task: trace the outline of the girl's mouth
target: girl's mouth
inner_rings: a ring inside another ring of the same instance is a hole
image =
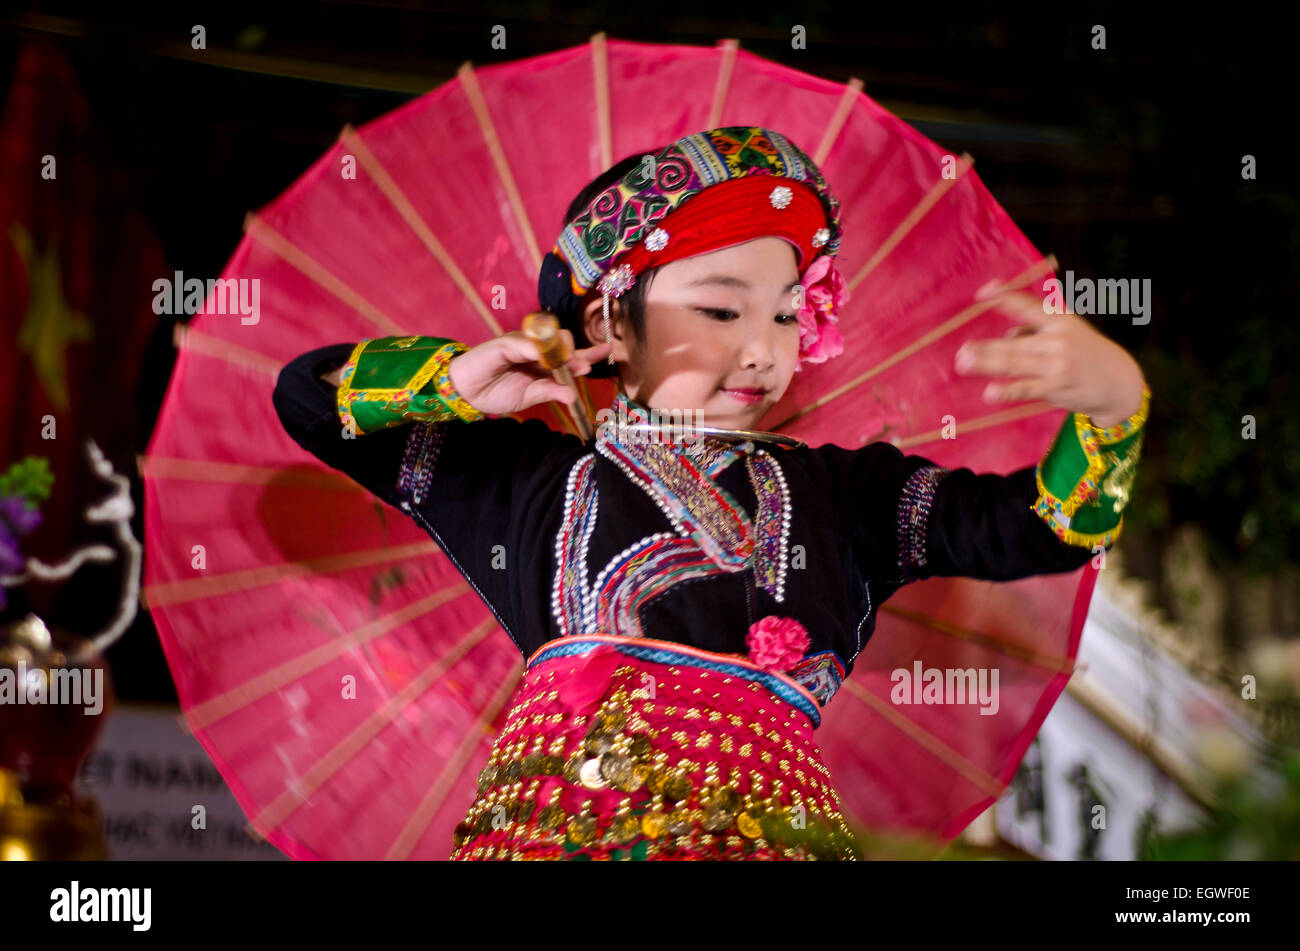
[[[743,388],[733,389],[723,388],[722,392],[739,402],[749,405],[755,404],[763,399],[767,392],[765,389],[747,388]]]

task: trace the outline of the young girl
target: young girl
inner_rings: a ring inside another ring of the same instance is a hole
[[[403,511],[428,531],[485,601],[526,660],[526,669],[467,816],[455,832],[454,858],[859,858],[812,732],[872,632],[879,605],[904,584],[937,574],[1001,580],[1077,569],[1118,535],[1150,397],[1139,368],[1128,354],[1075,316],[1046,317],[1031,294],[1007,295],[1031,332],[963,347],[957,371],[1016,377],[1001,390],[1002,400],[1043,399],[1074,411],[1040,464],[1005,476],[944,469],[883,442],[858,449],[787,447],[757,424],[783,395],[799,363],[821,362],[841,349],[834,321],[841,283],[831,264],[841,242],[839,204],[809,157],[774,130],[731,126],[692,135],[612,167],[577,197],[539,278],[540,305],[561,317],[573,375],[617,373],[621,392],[593,443],[506,416],[551,399],[570,404],[578,395],[541,370],[537,345],[517,331],[472,347],[436,337],[382,338],[326,347],[303,354],[283,369],[273,398],[285,428],[302,446]],[[648,425],[648,409],[709,426],[709,435]],[[812,568],[790,576],[790,551],[798,544]],[[493,567],[503,549],[508,570]]]

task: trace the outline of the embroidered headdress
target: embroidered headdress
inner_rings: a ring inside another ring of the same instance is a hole
[[[725,248],[764,236],[782,237],[795,247],[804,294],[799,313],[800,359],[817,364],[843,351],[837,323],[837,307],[847,300],[842,280],[832,263],[841,239],[839,204],[817,166],[805,153],[778,132],[758,127],[736,126],[690,134],[651,154],[603,191],[564,226],[553,250],[546,255],[539,280],[540,307],[562,315],[577,313],[581,299],[595,286],[601,291],[607,322],[610,298],[620,298],[645,270],[679,259]]]

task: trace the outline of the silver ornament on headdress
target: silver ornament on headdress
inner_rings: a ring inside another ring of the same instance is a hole
[[[791,189],[787,186],[782,185],[774,188],[770,194],[769,198],[772,206],[778,209],[785,209],[790,203],[793,196]]]
[[[610,310],[610,297],[619,298],[636,283],[636,277],[629,264],[624,263],[607,274],[600,280],[599,287],[602,292],[602,307],[605,338],[606,343],[612,343],[612,336]],[[611,352],[607,357],[607,363],[612,366],[615,364]]]
[[[619,298],[636,283],[636,277],[629,265],[625,263],[620,265],[601,278],[599,286],[602,293]]]

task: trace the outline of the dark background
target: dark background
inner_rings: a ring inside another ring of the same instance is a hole
[[[753,53],[838,82],[860,77],[868,95],[950,151],[971,151],[980,177],[1036,246],[1079,275],[1151,278],[1154,301],[1150,324],[1102,318],[1096,324],[1136,355],[1156,395],[1123,544],[1126,570],[1149,580],[1158,599],[1170,601],[1165,546],[1178,526],[1197,525],[1209,541],[1212,566],[1235,592],[1241,579],[1292,569],[1300,560],[1300,396],[1297,392],[1297,192],[1293,167],[1294,60],[1289,29],[1254,7],[1145,9],[1139,4],[1057,4],[990,10],[922,4],[738,4],[410,3],[322,2],[187,4],[163,7],[64,3],[18,4],[0,18],[0,82],[7,85],[22,42],[56,43],[68,53],[91,105],[96,131],[121,167],[114,179],[156,231],[170,270],[217,276],[239,242],[244,214],[273,200],[333,143],[344,124],[360,125],[449,80],[466,59],[480,66],[579,45],[602,29],[612,38],[709,46],[729,36]],[[118,694],[128,699],[174,699],[171,681],[146,611],[110,653]],[[137,392],[115,394],[138,419],[142,454],[162,400],[173,361],[172,318],[160,316]],[[117,572],[88,566],[79,572],[47,621],[92,632],[109,617]],[[1276,634],[1297,636],[1285,574],[1264,626]],[[1231,611],[1220,633],[1225,658],[1244,647],[1252,631],[1241,610]],[[496,23],[507,27],[508,50],[492,50],[489,33]],[[790,49],[793,24],[807,27],[807,50]],[[207,50],[190,49],[190,28],[206,26]],[[1240,438],[1244,414],[1257,417],[1259,437]],[[1091,49],[1093,24],[1105,25],[1107,50]],[[1242,156],[1258,160],[1258,179],[1242,180]],[[23,593],[15,592],[7,617],[23,608]],[[139,480],[132,465],[138,514],[143,504]]]

